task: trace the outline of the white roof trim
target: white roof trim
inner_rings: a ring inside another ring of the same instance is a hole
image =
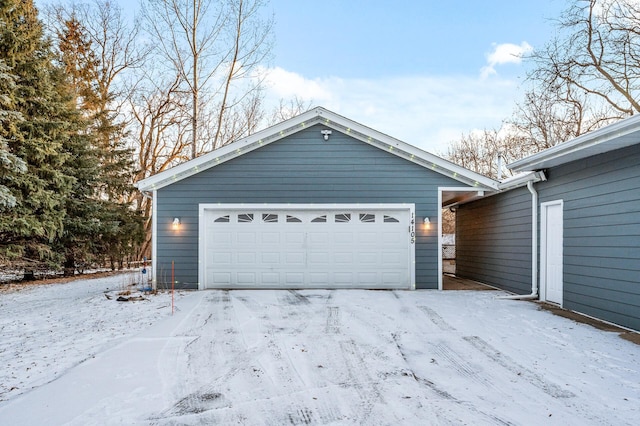
[[[541,171],[535,172],[532,171],[528,172],[519,173],[509,178],[502,180],[499,184],[499,190],[502,192],[517,188],[522,186],[526,186],[529,181],[535,183],[546,180],[545,174]]]
[[[474,187],[489,189],[498,189],[498,182],[452,163],[437,156],[348,119],[321,107],[318,107],[304,113],[194,159],[137,182],[135,186],[141,191],[156,190],[193,175],[302,130],[307,127],[317,124],[321,124],[391,153],[400,157]]]
[[[577,160],[622,148],[640,143],[640,113],[599,129],[580,136],[509,164],[508,168],[515,171],[538,170],[563,164]]]

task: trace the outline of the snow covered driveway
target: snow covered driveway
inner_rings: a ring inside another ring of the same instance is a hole
[[[640,347],[609,333],[539,310],[535,303],[497,299],[502,293],[494,291],[373,291],[351,290],[261,291],[204,291],[179,295],[176,314],[171,317],[167,293],[143,302],[118,304],[101,294],[106,283],[76,282],[57,287],[61,293],[77,294],[78,300],[65,300],[62,304],[46,286],[15,293],[0,293],[2,337],[1,363],[3,384],[25,376],[24,365],[14,363],[22,347],[29,351],[28,359],[48,359],[49,374],[42,371],[32,390],[21,394],[3,388],[0,410],[0,424],[155,424],[245,424],[249,425],[318,424],[414,425],[435,424],[527,424],[635,425],[640,417]],[[44,333],[34,332],[40,343],[30,344],[28,336],[13,335],[13,321],[7,315],[23,317],[32,331],[39,320],[54,326],[48,318],[66,318],[65,333],[46,341]],[[98,320],[112,327],[88,329],[82,324]],[[47,295],[38,305],[23,302],[43,292]],[[79,340],[81,354],[68,356]],[[87,335],[101,343],[87,345]],[[92,287],[85,294],[72,289]],[[57,359],[64,361],[64,367],[55,368]],[[90,302],[90,311],[77,307]]]

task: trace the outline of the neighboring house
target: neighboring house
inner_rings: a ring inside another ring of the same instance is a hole
[[[516,181],[531,180],[528,186],[508,190],[509,181],[500,184],[504,191],[489,197],[456,206],[456,272],[458,276],[469,278],[520,294],[557,304],[565,308],[640,331],[640,114],[618,122],[510,164],[509,168],[516,172],[530,172],[516,176]]]
[[[153,198],[153,287],[170,287],[172,273],[179,288],[201,289],[210,288],[442,288],[442,260],[439,222],[442,206],[487,195],[498,188],[497,182],[322,108],[316,108],[289,120],[139,182],[136,187]]]

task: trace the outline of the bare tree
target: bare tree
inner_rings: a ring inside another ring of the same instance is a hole
[[[134,181],[138,181],[167,169],[189,159],[187,151],[190,145],[188,139],[189,127],[187,100],[188,94],[179,90],[180,76],[176,75],[173,79],[164,78],[157,73],[152,76],[148,76],[144,81],[147,86],[137,88],[129,98],[129,107],[132,116],[131,129],[131,143],[136,152],[135,163],[137,172],[134,177]],[[131,200],[142,212],[145,219],[145,239],[140,251],[142,255],[148,255],[150,250],[151,232],[151,202],[140,193],[136,192],[132,195]]]
[[[243,100],[225,113],[222,121],[217,127],[202,127],[203,142],[199,148],[199,153],[204,153],[210,151],[228,143],[250,135],[256,132],[260,125],[264,123],[265,115],[265,111],[263,107],[263,97],[261,88],[257,88],[247,94]],[[203,115],[204,122],[215,122],[221,117],[218,111],[208,109],[208,115]],[[214,145],[216,140],[220,141],[219,146]]]
[[[224,1],[202,0],[149,0],[144,9],[148,30],[158,42],[158,53],[170,62],[171,67],[181,78],[181,87],[191,95],[191,157],[195,158],[201,151],[200,146],[205,145],[201,138],[202,116],[215,119],[206,123],[215,125],[208,148],[215,149],[234,139],[223,139],[223,135],[236,135],[237,131],[225,129],[236,109],[247,109],[247,98],[258,93],[261,81],[256,72],[257,66],[265,61],[271,50],[272,19],[262,20],[259,13],[264,4],[263,0],[228,0]],[[237,113],[235,117],[252,119],[254,115]],[[240,127],[251,128],[251,123]]]
[[[504,166],[500,171],[498,158],[502,157],[502,165],[522,157],[526,153],[526,145],[523,137],[519,136],[509,125],[505,125],[502,130],[488,129],[472,132],[466,135],[462,135],[460,140],[451,143],[443,157],[468,169],[492,178],[504,177],[509,174]]]
[[[91,108],[119,113],[122,105],[126,103],[129,92],[124,74],[128,71],[143,66],[150,50],[149,46],[140,42],[140,33],[138,21],[128,24],[122,15],[122,8],[112,1],[106,0],[93,0],[89,3],[62,3],[54,4],[46,9],[46,17],[48,21],[48,26],[58,38],[64,34],[66,22],[77,21],[82,27],[83,32],[88,35],[95,61],[94,74],[94,90],[99,97]]]
[[[576,137],[586,132],[596,129],[609,120],[609,116],[606,108],[597,108],[589,103],[585,95],[579,90],[569,84],[565,83],[565,87],[561,89],[557,86],[547,86],[535,87],[526,92],[523,101],[517,103],[515,112],[507,122],[511,127],[513,133],[519,135],[523,144],[521,148],[522,154],[535,153]]]
[[[640,4],[635,0],[574,0],[558,21],[558,35],[543,49],[534,51],[531,58],[535,67],[529,76],[538,86],[552,88],[557,91],[560,98],[576,98],[575,93],[579,93],[584,104],[588,104],[601,111],[607,111],[606,116],[595,117],[591,120],[601,124],[640,112]],[[589,129],[579,129],[579,134]]]
[[[282,97],[279,101],[279,105],[273,108],[270,116],[268,120],[268,125],[273,125],[298,115],[311,109],[312,105],[312,101],[305,102],[302,98],[296,96],[286,101]]]
[[[455,223],[456,219],[455,214],[452,210],[448,209],[443,209],[441,218],[442,222],[442,234],[455,234],[455,228],[456,230]]]
[[[451,145],[446,155],[450,160],[489,176],[495,176],[494,163],[498,151],[503,153],[506,163],[561,143],[625,117],[640,112],[640,3],[636,0],[573,0],[558,21],[558,33],[543,49],[535,50],[527,60],[534,66],[527,77],[531,87],[526,93],[523,101],[518,104],[512,117],[506,120],[501,132],[491,131],[469,134]]]
[[[104,195],[111,199],[125,202],[132,190],[131,161],[131,154],[126,148],[127,127],[130,119],[128,112],[123,110],[123,106],[127,105],[132,90],[129,83],[133,71],[143,66],[150,51],[148,46],[140,42],[139,25],[135,22],[129,22],[123,17],[121,8],[114,2],[107,0],[93,0],[89,3],[61,3],[52,5],[45,10],[50,30],[60,39],[64,39],[69,30],[69,25],[77,26],[77,32],[87,36],[87,45],[90,49],[83,53],[86,57],[71,63],[83,63],[86,68],[82,77],[74,80],[76,87],[84,89],[83,103],[82,108],[86,117],[93,121],[92,128],[100,147],[106,154],[101,160],[104,164],[105,181],[109,183],[103,188]]]

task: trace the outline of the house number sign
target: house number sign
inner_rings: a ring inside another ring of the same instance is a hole
[[[415,243],[415,215],[412,211],[411,215],[411,219],[409,228],[410,238],[410,243],[413,244]]]

